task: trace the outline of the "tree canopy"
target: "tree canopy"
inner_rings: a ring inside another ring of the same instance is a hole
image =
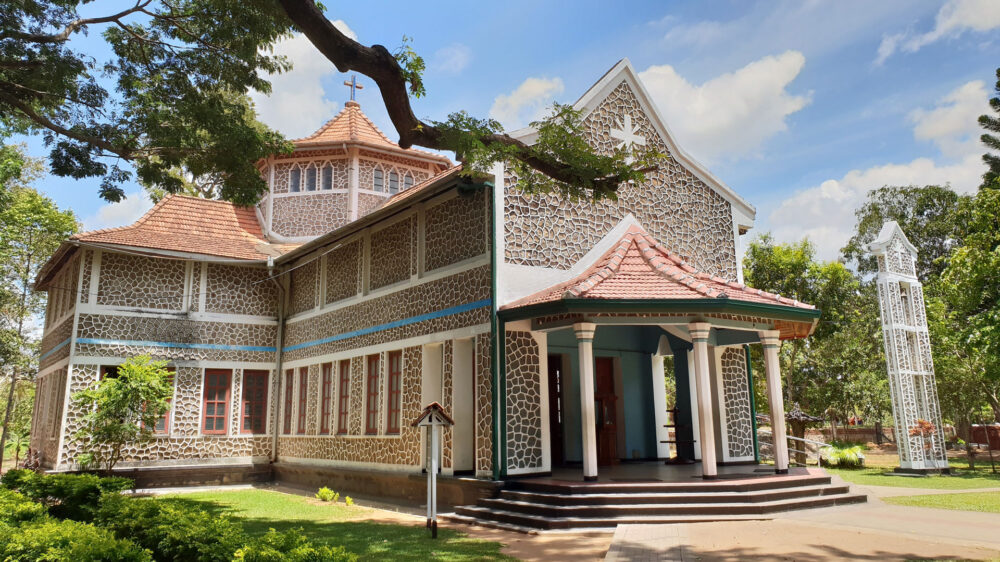
[[[453,151],[468,166],[464,173],[484,172],[500,161],[511,163],[523,189],[541,191],[557,189],[575,197],[614,197],[620,183],[639,180],[664,157],[654,152],[597,154],[583,139],[580,115],[568,106],[556,106],[550,118],[533,124],[539,136],[530,146],[504,133],[499,123],[457,111],[439,121],[417,119],[410,100],[427,94],[422,79],[424,62],[405,39],[394,53],[381,45],[364,46],[342,34],[312,0],[138,0],[118,12],[81,0],[0,0],[0,137],[14,133],[41,133],[50,149],[51,173],[76,178],[101,177],[100,196],[114,202],[124,197],[122,183],[134,179],[155,190],[178,193],[191,185],[185,178],[209,178],[213,195],[241,204],[254,204],[267,188],[254,163],[268,155],[290,151],[290,144],[278,133],[259,123],[247,95],[251,92],[270,93],[268,75],[290,69],[290,61],[273,53],[274,43],[300,30],[339,71],[363,73],[377,83],[402,147],[417,145],[432,149]],[[80,48],[74,37],[98,31],[111,53],[102,59]]]

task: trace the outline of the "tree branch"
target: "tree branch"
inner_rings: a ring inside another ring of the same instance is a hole
[[[323,13],[313,0],[278,0],[286,14],[320,52],[342,72],[356,71],[374,80],[380,90],[387,112],[399,136],[399,147],[408,148],[414,145],[440,150],[455,150],[445,144],[443,132],[437,127],[417,118],[412,109],[404,72],[393,55],[382,45],[365,46],[344,35]],[[482,134],[476,139],[488,146],[502,146],[512,149],[515,158],[557,181],[577,185],[588,183],[597,191],[614,191],[625,178],[616,175],[595,179],[583,176],[567,165],[506,134]]]
[[[112,15],[94,18],[81,18],[69,23],[61,32],[54,34],[46,34],[26,33],[14,30],[9,31],[0,36],[0,38],[11,38],[34,43],[58,43],[65,42],[74,32],[87,25],[113,22],[132,14],[141,11],[154,0],[141,0],[132,7]]]
[[[47,128],[56,133],[93,146],[105,151],[116,155],[130,161],[133,157],[132,151],[121,147],[117,147],[103,139],[87,135],[81,134],[56,123],[44,116],[37,113],[32,107],[5,93],[0,92],[0,101],[9,105],[20,111],[33,121]]]

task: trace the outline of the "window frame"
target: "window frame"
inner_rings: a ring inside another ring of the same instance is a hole
[[[415,179],[412,174],[408,172],[403,175],[402,187],[401,191],[405,191],[413,187],[415,183]]]
[[[365,410],[366,414],[365,431],[365,435],[377,435],[379,430],[378,425],[379,378],[381,366],[381,354],[373,354],[366,357],[366,381]]]
[[[240,414],[240,434],[267,434],[267,414],[270,385],[270,372],[267,370],[252,369],[243,371],[243,389],[241,397]],[[261,415],[263,426],[259,431],[254,431],[254,419],[251,419],[250,427],[247,426],[247,409],[250,403],[247,396],[250,386],[247,381],[252,377],[258,379],[263,378],[263,384],[259,386],[263,388],[262,409]]]
[[[283,408],[282,433],[285,435],[291,435],[292,431],[292,423],[294,398],[295,369],[285,369],[285,376]]]
[[[385,188],[385,173],[380,167],[376,167],[373,171],[373,179],[372,190],[378,192],[384,192]]]
[[[330,426],[332,415],[332,408],[334,389],[334,384],[332,368],[333,363],[329,362],[321,364],[321,383],[320,406],[320,424],[319,433],[322,435],[328,435],[332,432]]]
[[[296,427],[296,434],[301,435],[306,434],[307,428],[308,381],[308,366],[303,366],[298,369],[298,380],[299,384],[298,399],[298,407]]]
[[[321,169],[321,190],[326,191],[331,191],[333,188],[333,167],[331,163],[327,161]]]
[[[388,173],[388,187],[387,192],[390,194],[395,194],[399,192],[399,186],[400,184],[398,171],[393,170]]]
[[[351,360],[348,359],[339,361],[338,401],[337,426],[337,435],[348,435],[349,427],[350,384],[350,376]]]
[[[400,435],[400,430],[402,383],[402,352],[398,350],[388,353],[387,360],[386,405],[386,435]]]
[[[171,418],[172,408],[168,408],[164,415],[158,419],[153,428],[153,434],[159,436],[169,436],[171,425]],[[170,373],[168,380],[172,390],[171,397],[167,399],[167,403],[172,406],[173,399],[176,394],[176,367],[167,367],[166,370]],[[158,430],[157,427],[162,419],[164,427],[163,430]]]
[[[302,172],[302,167],[296,164],[297,165],[292,166],[289,173],[289,193],[297,193],[301,192]]]
[[[205,369],[203,375],[202,404],[201,427],[201,433],[204,435],[226,435],[229,428],[228,419],[230,412],[232,377],[232,369]],[[208,383],[210,376],[220,376],[225,375],[225,391],[224,400],[220,401],[218,399],[210,401],[217,406],[220,402],[223,406],[223,415],[218,415],[218,409],[211,417],[215,419],[221,418],[223,427],[220,429],[207,429],[207,421],[209,417],[207,413],[207,408],[209,403],[208,394],[210,388],[221,388],[223,385],[214,385],[210,387]]]

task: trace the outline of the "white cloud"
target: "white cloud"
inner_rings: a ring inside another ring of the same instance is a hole
[[[883,36],[874,64],[880,65],[897,51],[914,52],[927,45],[942,39],[958,37],[967,31],[982,32],[1000,28],[1000,3],[995,0],[949,0],[936,15],[934,28],[925,33],[906,32]]]
[[[699,85],[691,84],[670,65],[652,66],[640,73],[640,77],[663,114],[668,125],[675,134],[680,145],[699,159],[708,162],[724,159],[735,159],[756,154],[767,139],[787,129],[786,118],[806,106],[810,101],[810,95],[793,95],[786,90],[803,68],[806,59],[799,51],[788,51],[778,56],[768,56],[750,63],[734,72],[724,74]]]
[[[523,126],[532,121],[540,119],[544,114],[547,107],[556,95],[563,93],[564,89],[564,84],[561,78],[538,78],[532,77],[527,79],[513,91],[509,94],[501,94],[496,97],[489,113],[490,117],[499,121],[509,130]]]
[[[981,131],[977,118],[988,111],[987,100],[989,96],[982,81],[971,81],[954,90],[947,95],[932,110],[918,109],[910,113],[909,118],[914,125],[914,137],[919,140],[928,140],[934,142],[946,157],[958,158],[979,149],[979,138]]]
[[[338,74],[334,65],[321,55],[304,35],[298,34],[275,45],[275,54],[286,56],[293,63],[293,68],[288,72],[271,76],[272,92],[267,96],[257,93],[251,95],[261,121],[291,138],[299,138],[310,134],[335,115],[339,107],[338,103],[326,98],[323,81]],[[340,19],[332,23],[348,37],[357,40],[357,35]]]
[[[454,44],[441,48],[434,53],[430,66],[431,69],[445,74],[458,74],[468,66],[472,59],[472,52],[469,47],[460,43],[454,43]]]
[[[916,139],[933,142],[945,156],[940,161],[930,158],[918,158],[907,163],[881,165],[862,170],[852,170],[839,179],[830,179],[817,186],[800,191],[780,204],[767,219],[777,240],[796,241],[807,235],[816,245],[819,257],[829,260],[836,259],[840,250],[853,233],[855,222],[854,210],[863,202],[870,190],[885,186],[928,185],[949,185],[958,192],[972,192],[980,184],[985,165],[981,159],[982,147],[975,139],[977,116],[987,111],[987,95],[982,82],[974,81],[962,85],[940,99],[933,109],[913,111],[909,117]]]
[[[153,203],[142,189],[127,194],[125,199],[117,203],[108,203],[100,207],[94,214],[84,218],[82,222],[82,229],[86,231],[129,225],[137,220],[153,207]]]

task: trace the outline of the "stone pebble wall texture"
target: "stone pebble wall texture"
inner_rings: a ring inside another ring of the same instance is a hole
[[[727,201],[674,159],[664,158],[642,184],[621,186],[618,201],[568,201],[556,195],[527,195],[516,188],[516,178],[508,171],[505,175],[504,188],[505,204],[504,215],[505,259],[508,263],[568,269],[630,212],[661,243],[702,271],[732,280],[736,280],[737,264],[731,207]],[[611,129],[620,129],[624,116],[630,116],[636,133],[645,138],[647,146],[669,156],[668,148],[644,112],[631,88],[623,81],[584,121],[588,141],[600,154],[611,154],[622,142],[611,136]]]
[[[291,308],[290,313],[296,314],[316,308],[318,287],[319,260],[310,260],[291,271]]]
[[[507,469],[542,468],[542,427],[540,347],[529,332],[506,332],[505,337],[506,359],[506,405]]]
[[[271,230],[278,235],[292,238],[320,236],[343,226],[350,222],[350,199],[348,193],[324,192],[310,192],[280,197],[275,197],[272,205],[273,211]]]
[[[327,255],[326,268],[326,285],[325,304],[331,304],[358,295],[361,287],[363,274],[361,264],[363,242],[359,238],[351,242],[346,243],[340,248],[333,250]]]
[[[55,464],[63,414],[67,372],[69,368],[63,367],[40,377],[36,383],[36,400],[34,406],[32,422],[32,429],[29,444],[32,449],[40,453],[43,467],[52,468]]]
[[[491,338],[489,334],[484,334],[476,337],[475,344],[476,378],[476,463],[476,475],[481,476],[490,476],[493,469],[493,450],[492,446],[493,432],[493,404],[491,354]]]
[[[425,218],[425,269],[429,271],[484,254],[488,252],[490,237],[489,228],[490,222],[489,218],[491,200],[488,189],[480,189],[471,194],[459,195],[440,204],[427,208]]]
[[[277,290],[273,282],[268,279],[267,269],[262,267],[235,266],[219,264],[204,264],[207,269],[206,300],[206,312],[275,317],[277,313]]]
[[[181,260],[156,259],[110,252],[102,252],[97,299],[98,305],[181,311],[184,306],[184,294],[186,271],[186,262]]]
[[[411,231],[416,229],[416,218],[412,216],[379,230],[373,231],[371,235],[372,256],[369,269],[369,279],[370,291],[409,279],[411,256],[413,252]]]
[[[723,348],[721,356],[721,371],[723,402],[726,415],[728,455],[733,458],[754,457],[754,443],[753,426],[751,418],[750,392],[744,348],[738,347]]]

